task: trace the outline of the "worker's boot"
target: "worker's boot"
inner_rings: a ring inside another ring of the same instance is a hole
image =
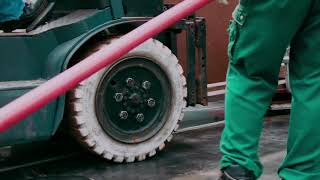
[[[30,23],[35,19],[44,11],[48,4],[48,1],[46,0],[26,0],[24,10],[23,8],[23,13],[20,17],[19,20],[15,20],[4,22],[0,24],[0,29],[4,31],[5,32],[10,32],[16,29],[23,29],[27,28]]]
[[[239,165],[232,165],[228,167],[227,167],[222,170],[222,174],[219,180],[256,180],[254,173]]]

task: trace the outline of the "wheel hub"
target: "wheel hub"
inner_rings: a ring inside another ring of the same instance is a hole
[[[142,103],[142,99],[140,95],[137,93],[132,93],[129,98],[133,104],[134,104],[138,105]]]
[[[105,132],[116,140],[126,143],[133,143],[142,142],[154,136],[161,128],[165,124],[170,108],[171,87],[165,73],[158,65],[147,59],[143,58],[130,58],[122,61],[111,68],[111,70],[107,71],[97,90],[96,101],[97,117]]]

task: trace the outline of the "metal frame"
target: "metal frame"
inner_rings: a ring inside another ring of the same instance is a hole
[[[199,63],[200,75],[197,86],[198,86],[197,101],[197,103],[204,105],[208,105],[207,86],[208,82],[207,77],[207,59],[206,40],[206,23],[205,18],[197,18],[196,21],[196,25],[197,29],[196,34],[196,42],[199,58]]]
[[[202,70],[206,68],[206,60],[204,43],[201,42],[205,36],[201,35],[204,31],[205,28],[200,28],[201,21],[197,20],[196,16],[191,16],[185,20],[180,21],[181,28],[170,32],[171,36],[175,35],[180,30],[186,30],[189,37],[187,42],[189,50],[188,53],[188,65],[187,74],[189,91],[188,98],[188,105],[194,105],[199,102],[205,104],[206,102],[202,100],[206,98],[206,89],[204,89],[198,84],[203,84],[204,80],[206,80],[206,73]],[[68,73],[73,74],[72,71],[77,66],[73,66],[56,77],[61,83],[61,87],[57,87],[55,83],[50,84],[50,80],[14,101],[7,105],[1,108],[0,119],[4,120],[0,125],[0,131],[3,131],[12,126],[26,117],[32,112],[37,111],[44,102],[48,103],[52,99],[57,97],[65,92],[64,87],[73,87],[70,83],[66,84],[66,76],[73,78]],[[54,35],[59,37],[62,40],[66,39],[68,43],[63,43],[59,45],[61,47],[51,50],[48,46],[48,50],[52,51],[51,53],[55,54],[54,60],[48,58],[48,63],[57,63],[54,66],[50,65],[50,69],[59,67],[60,62],[66,62],[60,59],[67,59],[69,54],[75,52],[75,50],[79,45],[82,38],[83,37],[89,38],[97,32],[96,29],[106,28],[106,24],[112,22],[112,13],[110,8],[105,8],[107,9],[94,11],[91,16],[76,23],[69,24],[78,28],[72,28],[70,27],[60,32],[57,26],[57,33],[46,28],[46,33],[55,33]],[[148,39],[157,35],[168,26],[175,27],[171,23],[176,22],[181,18],[185,17],[187,13],[192,12],[195,10],[190,4],[195,4],[195,8],[199,8],[209,2],[209,0],[200,0],[196,2],[191,0],[187,0],[174,7],[175,8],[181,10],[180,14],[176,12],[168,10],[167,15],[171,15],[171,18],[167,18],[162,15],[149,21],[158,21],[167,26],[159,26],[160,23],[146,23],[122,37],[127,37],[132,38],[132,46],[139,42]],[[48,97],[44,95],[36,99],[28,95],[36,91],[36,89],[46,89],[46,86],[51,86],[48,88],[52,90]],[[202,66],[199,78],[196,77],[197,73],[197,67],[196,50],[202,53],[201,62]],[[133,34],[143,30],[145,31],[150,27],[150,34],[145,33],[149,36],[142,36],[140,41]],[[9,110],[13,107],[21,106],[14,104],[20,102],[24,103],[27,102],[29,108],[20,109],[13,111]],[[61,98],[48,105],[50,108],[61,107],[56,105],[63,103]],[[108,45],[109,48],[117,45],[117,43],[129,46],[126,42],[118,40],[116,44]],[[35,34],[24,33],[19,35],[19,37],[28,39],[24,36],[35,36]],[[171,39],[172,46],[176,51],[176,45]],[[62,32],[68,32],[67,36],[63,36]],[[90,72],[93,70],[87,67],[86,71]],[[74,83],[76,84],[80,81],[78,77]],[[105,24],[101,24],[101,21],[109,21]],[[106,53],[106,58],[108,54],[113,58],[113,54]],[[58,109],[58,113],[62,114],[62,110]],[[65,51],[61,51],[61,48],[66,49]],[[9,34],[12,36],[16,36],[16,34]],[[53,53],[53,51],[58,51],[58,53]],[[56,129],[56,124],[54,124],[54,129]],[[102,60],[111,63],[105,59]],[[46,77],[52,77],[50,74]],[[117,20],[123,21],[122,18]],[[201,92],[199,96],[197,92]],[[46,131],[46,135],[50,132]],[[86,77],[82,76],[83,80]],[[71,31],[75,29],[78,31]],[[33,101],[35,104],[31,105]],[[28,77],[31,79],[34,77]]]
[[[186,71],[188,92],[187,99],[188,106],[194,106],[197,104],[208,105],[207,84],[207,71],[206,38],[206,23],[205,18],[192,15],[177,24],[177,29],[184,30],[186,31],[187,49],[187,62]]]

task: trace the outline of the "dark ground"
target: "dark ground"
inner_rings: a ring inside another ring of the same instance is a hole
[[[117,164],[104,161],[89,153],[83,152],[75,153],[70,156],[57,161],[45,163],[43,164],[6,172],[0,173],[0,180],[22,179],[41,179],[46,180],[50,179],[61,180],[79,180],[83,179],[104,180],[108,179],[117,180],[164,180],[169,179],[182,180],[197,180],[216,179],[218,172],[218,162],[221,155],[218,150],[222,124],[216,126],[178,133],[168,147],[154,158],[141,162],[129,164]],[[260,179],[267,180],[274,180],[278,179],[275,174],[278,164],[281,160],[284,153],[287,134],[288,116],[274,116],[266,119],[266,122],[263,136],[261,140],[261,153],[262,161],[266,166],[264,176]],[[32,152],[33,153],[25,156],[36,156],[38,152]],[[66,147],[56,147],[63,150]],[[74,150],[69,148],[68,153]]]

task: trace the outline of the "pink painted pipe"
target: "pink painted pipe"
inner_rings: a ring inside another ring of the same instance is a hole
[[[122,56],[145,41],[155,36],[164,30],[168,28],[180,20],[189,15],[208,4],[214,0],[184,0],[184,1],[144,24],[114,42],[106,47],[93,54],[64,72],[51,79],[45,83],[13,101],[0,109],[0,133],[5,131],[52,101],[69,90],[75,87],[79,83],[103,68],[113,63]]]

